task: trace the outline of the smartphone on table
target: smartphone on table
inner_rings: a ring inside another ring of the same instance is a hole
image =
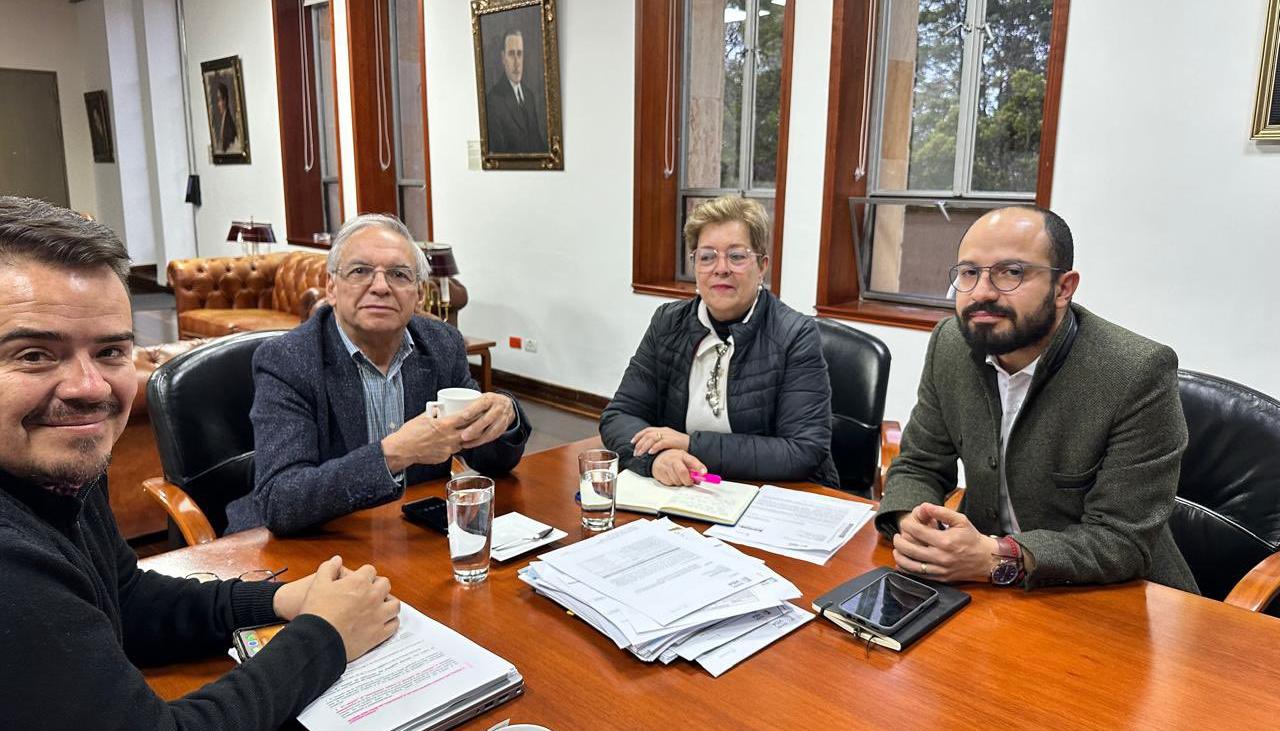
[[[287,625],[283,623],[278,623],[247,628],[238,629],[233,634],[233,645],[242,663],[255,655],[282,629]]]
[[[891,634],[924,611],[938,599],[938,592],[929,586],[899,573],[887,573],[858,591],[839,605],[841,611],[869,627],[887,635]]]
[[[428,527],[442,534],[448,535],[447,505],[445,499],[438,497],[429,497],[423,499],[407,502],[402,505],[403,517],[411,522]]]

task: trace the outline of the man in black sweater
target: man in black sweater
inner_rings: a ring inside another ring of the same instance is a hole
[[[124,279],[128,271],[128,254],[114,233],[69,211],[28,199],[0,196],[0,645],[6,656],[0,667],[0,729],[274,729],[294,716],[332,684],[351,661],[395,632],[399,604],[389,593],[389,583],[370,566],[348,571],[335,556],[314,574],[291,584],[248,583],[237,580],[203,583],[139,571],[134,553],[120,536],[107,500],[105,471],[112,446],[124,428],[137,383],[132,361],[132,319]],[[226,651],[233,629],[284,620],[290,623],[259,654],[222,678],[179,700],[167,703],[151,691],[135,664],[154,664]]]

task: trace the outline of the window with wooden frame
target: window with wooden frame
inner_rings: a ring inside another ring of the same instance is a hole
[[[327,249],[330,237],[341,225],[343,208],[334,69],[333,20],[328,0],[273,0],[273,14],[286,219],[285,228],[288,243]]]
[[[774,227],[769,285],[776,292],[780,282],[787,127],[790,104],[790,59],[794,25],[793,12],[784,0],[637,0],[636,79],[636,153],[633,258],[633,289],[638,292],[681,297],[693,296],[693,285],[681,232],[686,216],[703,200],[731,193],[760,200],[771,215]]]
[[[833,20],[827,167],[822,215],[817,310],[821,315],[925,329],[951,314],[946,275],[963,232],[985,210],[1018,203],[1049,205],[1068,6],[1068,0],[837,0]]]
[[[347,3],[354,145],[356,153],[356,186],[358,211],[395,214],[403,220],[416,240],[430,240],[432,234],[427,114],[425,88],[423,0],[376,0]]]

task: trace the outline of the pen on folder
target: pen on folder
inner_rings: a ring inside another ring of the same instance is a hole
[[[721,483],[722,479],[720,476],[712,473],[702,472],[691,470],[689,471],[690,477],[697,483],[717,484]]]

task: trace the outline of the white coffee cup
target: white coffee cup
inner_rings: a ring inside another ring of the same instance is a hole
[[[453,415],[465,409],[474,401],[482,396],[481,392],[468,388],[448,388],[437,391],[436,400],[428,401],[426,405],[425,412],[436,418]]]

